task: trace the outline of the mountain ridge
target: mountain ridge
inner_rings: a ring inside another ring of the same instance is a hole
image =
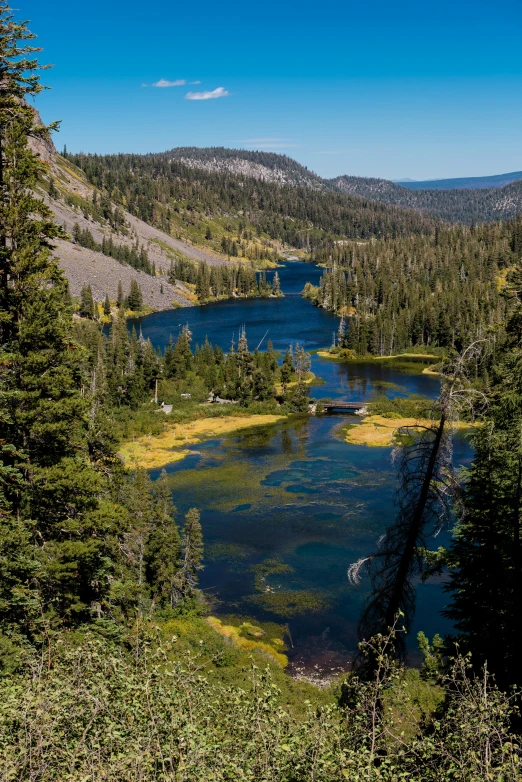
[[[415,189],[384,179],[359,177],[344,175],[330,180],[337,190],[352,195],[357,195],[391,205],[413,209],[450,222],[474,223],[491,222],[513,218],[522,211],[522,180],[515,181],[501,187],[473,189]]]
[[[160,160],[166,159],[188,167],[216,174],[253,178],[260,181],[306,188],[318,192],[334,192],[363,198],[389,205],[417,211],[448,222],[488,222],[515,217],[522,209],[522,171],[486,177],[440,180],[395,182],[381,178],[341,175],[329,179],[321,177],[289,156],[271,152],[220,147],[178,147],[163,153],[152,153],[143,157]],[[454,185],[463,182],[464,186],[459,188]],[[487,187],[483,185],[486,180],[490,183]],[[445,183],[449,183],[449,187],[441,187]]]
[[[522,171],[516,171],[495,175],[468,177],[447,178],[432,180],[414,180],[410,179],[396,180],[396,184],[401,184],[411,190],[440,189],[444,190],[453,189],[483,189],[503,187],[503,186],[522,179]]]

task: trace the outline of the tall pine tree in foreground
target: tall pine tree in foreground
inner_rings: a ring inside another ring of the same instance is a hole
[[[29,45],[33,37],[24,22],[16,23],[8,5],[3,1],[0,6],[0,431],[2,464],[0,478],[2,525],[0,531],[0,622],[4,634],[37,637],[43,623],[81,621],[100,609],[108,599],[116,511],[104,498],[103,480],[89,456],[86,396],[81,395],[82,350],[71,341],[72,314],[67,302],[67,285],[52,255],[52,240],[61,233],[44,203],[34,195],[34,188],[45,167],[29,147],[28,137],[45,138],[49,129],[35,126],[35,114],[23,98],[40,93],[39,66],[33,56],[38,50]]]
[[[447,613],[461,633],[460,640],[462,646],[472,653],[472,660],[478,669],[485,661],[501,686],[521,684],[520,652],[522,647],[522,625],[520,619],[522,608],[522,332],[522,270],[519,265],[511,275],[508,291],[515,304],[507,329],[507,342],[504,354],[496,366],[488,413],[482,426],[474,437],[475,459],[466,477],[460,517],[455,536],[449,555],[451,578],[448,588],[453,597]]]

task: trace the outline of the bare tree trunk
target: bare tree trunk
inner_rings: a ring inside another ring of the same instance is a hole
[[[392,627],[400,609],[405,585],[409,577],[412,564],[416,551],[419,537],[422,531],[426,507],[429,496],[431,483],[434,477],[434,473],[446,420],[443,413],[435,434],[427,467],[423,480],[418,500],[412,515],[402,555],[389,599],[385,617],[386,627]]]

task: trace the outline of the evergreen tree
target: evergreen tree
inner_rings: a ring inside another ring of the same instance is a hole
[[[474,438],[476,452],[475,459],[467,477],[463,499],[464,512],[460,520],[449,552],[448,561],[451,568],[451,579],[448,585],[452,598],[447,614],[455,623],[460,635],[461,646],[472,653],[472,659],[477,668],[487,661],[488,669],[494,673],[500,685],[505,687],[522,681],[520,670],[520,651],[521,633],[519,621],[522,583],[520,569],[520,502],[522,483],[522,468],[521,415],[507,427],[499,422],[499,411],[495,411]]]
[[[179,589],[183,598],[189,598],[194,596],[198,580],[198,571],[202,569],[203,547],[203,539],[199,511],[193,508],[186,514],[182,537],[182,566],[178,578]]]
[[[465,478],[460,517],[448,557],[451,573],[449,588],[452,599],[447,615],[456,623],[462,646],[472,652],[472,661],[478,670],[485,661],[501,686],[505,687],[522,682],[519,660],[522,641],[522,626],[519,620],[522,601],[522,307],[519,301],[519,292],[522,288],[522,268],[518,265],[509,278],[507,294],[515,305],[507,327],[507,343],[494,369],[490,404],[482,426],[474,437],[475,459]]]
[[[162,605],[174,608],[177,602],[179,589],[179,574],[181,566],[181,553],[180,538],[175,519],[176,510],[172,501],[172,493],[169,487],[167,473],[163,470],[160,476],[155,482],[153,490],[153,505],[154,525],[150,535],[148,551],[148,572],[154,598]]]
[[[110,316],[111,314],[111,306],[108,294],[106,294],[103,310],[105,316]]]
[[[66,303],[67,285],[50,252],[52,238],[61,235],[48,208],[32,194],[44,168],[27,144],[28,135],[46,137],[46,130],[35,126],[34,112],[20,99],[40,91],[36,61],[26,59],[34,50],[27,43],[32,37],[24,23],[15,23],[7,5],[0,6],[0,60],[3,69],[2,98],[0,105],[0,386],[0,437],[3,465],[0,474],[3,513],[6,519],[0,535],[0,561],[11,564],[0,575],[1,591],[0,620],[4,629],[17,626],[18,631],[33,637],[40,623],[54,616],[57,621],[77,622],[106,609],[110,591],[110,577],[114,561],[114,505],[104,501],[103,478],[89,458],[86,396],[80,393],[82,374],[81,353],[72,342],[72,314]]]
[[[269,339],[267,347],[266,359],[268,371],[272,374],[277,370],[277,360],[271,339],[270,341]]]
[[[309,354],[297,343],[294,352],[294,366],[296,375],[299,383],[303,383],[306,379],[311,367],[311,360]]]
[[[143,297],[140,286],[136,280],[132,278],[130,285],[130,291],[127,297],[126,301],[127,305],[130,309],[134,311],[138,311],[142,308],[143,304]]]
[[[295,371],[293,363],[293,357],[292,353],[291,348],[288,348],[285,354],[281,368],[281,373],[280,373],[282,389],[283,396],[286,395],[288,385],[291,381]]]
[[[93,319],[95,315],[95,305],[92,292],[92,289],[90,285],[82,287],[80,295],[80,300],[79,313],[81,317]]]
[[[54,180],[53,178],[50,178],[49,185],[49,197],[54,200],[54,199],[58,198],[59,193],[55,185]]]
[[[122,307],[123,305],[124,300],[123,293],[123,289],[121,280],[119,280],[118,283],[117,292],[116,305],[118,309]]]

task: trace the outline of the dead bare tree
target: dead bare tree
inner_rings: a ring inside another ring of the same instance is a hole
[[[372,590],[364,608],[359,625],[359,634],[362,639],[385,633],[395,624],[398,614],[402,616],[406,628],[411,622],[415,609],[415,592],[414,579],[424,571],[424,552],[428,536],[435,535],[450,518],[452,501],[459,486],[452,467],[452,430],[465,409],[472,418],[486,402],[486,395],[473,388],[469,379],[469,368],[480,358],[484,340],[473,342],[458,358],[444,365],[441,383],[441,392],[430,413],[431,424],[420,423],[417,427],[400,432],[409,443],[396,446],[393,457],[398,463],[400,483],[395,499],[397,510],[396,519],[379,541],[375,553],[352,564],[348,570],[348,577],[352,584],[357,584],[364,569],[370,572]],[[402,634],[397,634],[395,647],[398,656],[404,656],[405,646]]]

